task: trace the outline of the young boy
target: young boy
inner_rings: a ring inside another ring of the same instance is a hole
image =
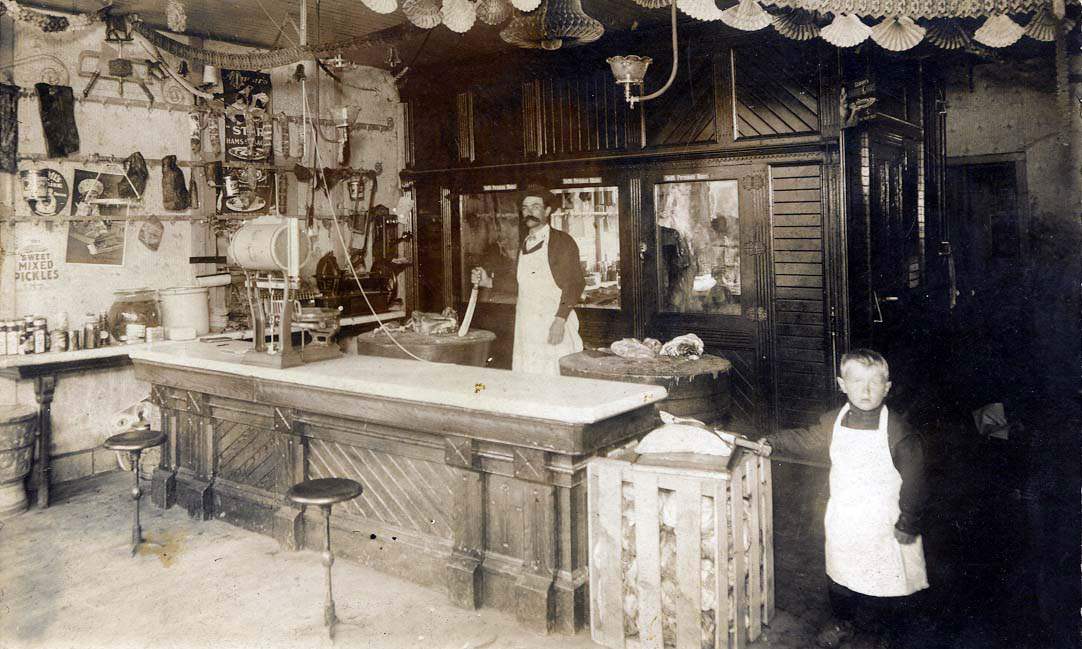
[[[878,352],[859,348],[843,355],[837,382],[849,403],[822,416],[818,424],[809,428],[784,431],[765,440],[774,450],[793,455],[808,456],[830,454],[829,497],[824,521],[826,570],[833,619],[817,635],[817,645],[837,648],[853,636],[858,628],[882,639],[882,633],[896,627],[904,610],[913,606],[911,595],[928,587],[919,525],[925,500],[923,443],[920,437],[882,403],[891,386],[888,363]]]

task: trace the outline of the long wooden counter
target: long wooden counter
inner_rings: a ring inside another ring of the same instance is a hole
[[[445,590],[452,601],[467,608],[488,605],[514,612],[523,624],[535,630],[573,633],[586,620],[588,573],[585,462],[592,456],[646,432],[653,424],[653,403],[667,396],[662,387],[563,377],[538,377],[501,370],[355,355],[284,370],[242,365],[230,347],[175,343],[163,348],[145,347],[130,352],[138,377],[152,383],[152,398],[161,408],[169,440],[153,482],[153,501],[159,506],[184,505],[192,516],[222,519],[273,536],[290,549],[304,546],[309,528],[312,548],[320,547],[318,511],[306,515],[283,498],[288,486],[308,478],[339,476],[359,480],[366,490],[360,498],[334,508],[335,544],[346,555],[416,582]],[[379,593],[365,592],[345,596],[372,597]]]

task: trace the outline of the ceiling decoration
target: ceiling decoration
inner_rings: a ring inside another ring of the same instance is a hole
[[[1010,46],[1019,40],[1025,34],[1025,29],[1005,14],[1000,14],[988,18],[981,27],[974,32],[974,40],[989,47],[999,48]]]
[[[477,5],[477,18],[487,25],[494,26],[501,24],[510,18],[512,10],[511,6],[507,0],[478,0]]]
[[[764,0],[765,4],[781,8],[800,9],[837,14],[854,14],[866,18],[883,18],[893,16],[908,16],[915,19],[946,17],[982,17],[998,14],[1014,14],[1035,12],[1052,4],[1049,0]]]
[[[898,52],[907,50],[918,44],[924,37],[927,30],[907,16],[896,16],[884,20],[872,28],[871,36],[872,40],[885,49]]]
[[[1019,41],[1024,35],[1041,42],[1054,42],[1068,3],[1078,5],[1081,0],[742,0],[722,11],[716,4],[725,0],[676,0],[678,8],[691,17],[703,21],[719,20],[736,29],[753,32],[772,24],[778,33],[793,40],[804,41],[819,37],[840,48],[854,47],[870,39],[884,49],[897,52],[909,50],[924,41],[947,50],[969,47],[974,42],[993,48],[1007,47]],[[633,0],[636,4],[649,8],[668,7],[672,0]],[[985,17],[985,21],[971,34],[960,19]],[[1008,14],[1022,15],[1025,28]]]
[[[821,29],[817,22],[816,13],[800,9],[782,13],[774,17],[773,22],[775,30],[782,35],[793,40],[804,41],[812,39],[820,35]]]
[[[952,50],[966,47],[970,45],[972,39],[968,32],[961,26],[957,20],[949,18],[939,18],[928,21],[928,30],[925,38],[934,45],[942,49]]]
[[[1025,29],[1025,34],[1033,39],[1044,42],[1050,42],[1055,40],[1055,36],[1059,23],[1055,16],[1047,8],[1043,8],[1037,12],[1027,25]]]
[[[604,34],[604,26],[598,21],[586,14],[582,8],[580,0],[544,0],[536,10],[528,13],[519,12],[500,33],[500,37],[506,42],[523,48],[554,50],[567,46],[579,45],[596,41]]]
[[[397,0],[362,0],[363,4],[374,12],[382,14],[386,14],[394,12],[398,7]]]
[[[412,24],[423,29],[430,29],[435,27],[442,22],[441,13],[441,9],[436,0],[403,0],[401,7],[403,13]]]
[[[855,46],[863,42],[871,36],[871,28],[861,21],[858,16],[845,13],[836,15],[831,23],[821,29],[820,36],[828,42],[838,47],[846,48]]]
[[[440,13],[444,26],[456,33],[465,33],[472,27],[476,21],[476,5],[469,0],[444,0]]]
[[[677,0],[677,8],[684,13],[693,18],[705,21],[710,21],[721,20],[723,11],[717,7],[715,0]]]
[[[756,31],[772,24],[772,16],[764,10],[757,0],[741,0],[737,5],[721,12],[721,20],[726,24],[732,27],[746,31]]]

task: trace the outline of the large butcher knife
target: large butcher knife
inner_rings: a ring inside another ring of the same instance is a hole
[[[464,337],[468,332],[474,313],[478,297],[479,287],[477,283],[473,283],[469,300],[465,314],[458,331],[458,337]]]

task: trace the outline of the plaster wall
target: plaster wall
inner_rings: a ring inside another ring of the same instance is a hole
[[[952,157],[1010,154],[1024,154],[1031,216],[1066,214],[1067,176],[1073,171],[1069,168],[1068,141],[1063,132],[1063,120],[1057,107],[1054,61],[1051,56],[1022,62],[981,64],[972,66],[959,65],[949,71],[947,77],[947,156]]]
[[[188,256],[224,254],[225,240],[215,241],[200,210],[169,213],[162,210],[160,157],[176,154],[181,161],[191,159],[186,111],[99,105],[79,100],[90,79],[79,74],[79,57],[101,49],[104,33],[102,26],[79,32],[49,34],[15,25],[14,50],[9,50],[11,81],[26,90],[42,79],[72,87],[76,98],[75,114],[81,141],[79,155],[101,154],[124,157],[137,150],[151,163],[143,208],[133,214],[162,217],[165,230],[158,251],[152,251],[137,239],[144,221],[137,218],[128,223],[123,266],[65,264],[67,225],[46,221],[0,226],[0,319],[32,313],[53,317],[64,311],[73,325],[87,312],[98,313],[109,309],[116,289],[136,287],[162,288],[191,284],[195,275],[211,268],[190,265]],[[93,451],[112,432],[109,423],[114,413],[149,395],[149,386],[136,380],[131,368],[63,374],[57,384],[53,409],[54,481],[62,481],[117,468],[112,454]],[[399,196],[398,173],[402,166],[398,94],[390,75],[378,69],[358,68],[342,71],[343,87],[325,77],[309,86],[309,109],[321,108],[326,119],[340,106],[348,106],[358,122],[391,125],[390,129],[353,131],[352,167],[372,168],[379,162],[382,166],[375,201],[394,208]],[[19,107],[19,155],[42,154],[46,151],[36,98],[22,98]],[[300,116],[303,102],[293,66],[271,71],[273,83],[272,112]],[[58,277],[45,283],[16,280],[17,253],[31,246],[48,252]],[[325,224],[318,220],[308,234],[313,240],[313,255],[305,270],[311,274],[318,257],[333,248],[342,264],[346,258]],[[0,379],[0,403],[35,403],[31,383]],[[119,173],[118,165],[77,163],[60,159],[37,164],[60,171],[70,186],[75,168]],[[0,195],[20,214],[31,214],[14,177],[2,173]],[[290,184],[286,214],[304,214],[308,193],[300,191],[292,174],[284,174]],[[149,85],[156,98],[171,92],[170,101],[191,101],[188,93],[176,94],[175,84],[155,82]],[[91,91],[94,97],[118,97],[117,83],[100,80]],[[319,167],[336,166],[334,143],[321,142]],[[347,215],[344,186],[336,191],[337,213]],[[323,199],[316,199],[316,216],[330,216],[330,205]],[[125,45],[125,55],[138,59],[146,57],[138,45]],[[146,99],[138,87],[126,83],[124,97]],[[204,205],[213,202],[212,189],[200,186],[200,200]],[[343,224],[343,235],[350,240],[349,224]],[[324,135],[334,137],[334,129],[325,128]],[[309,80],[317,78],[309,63]],[[216,43],[212,46],[230,50],[228,45]],[[166,215],[181,219],[167,222]]]

